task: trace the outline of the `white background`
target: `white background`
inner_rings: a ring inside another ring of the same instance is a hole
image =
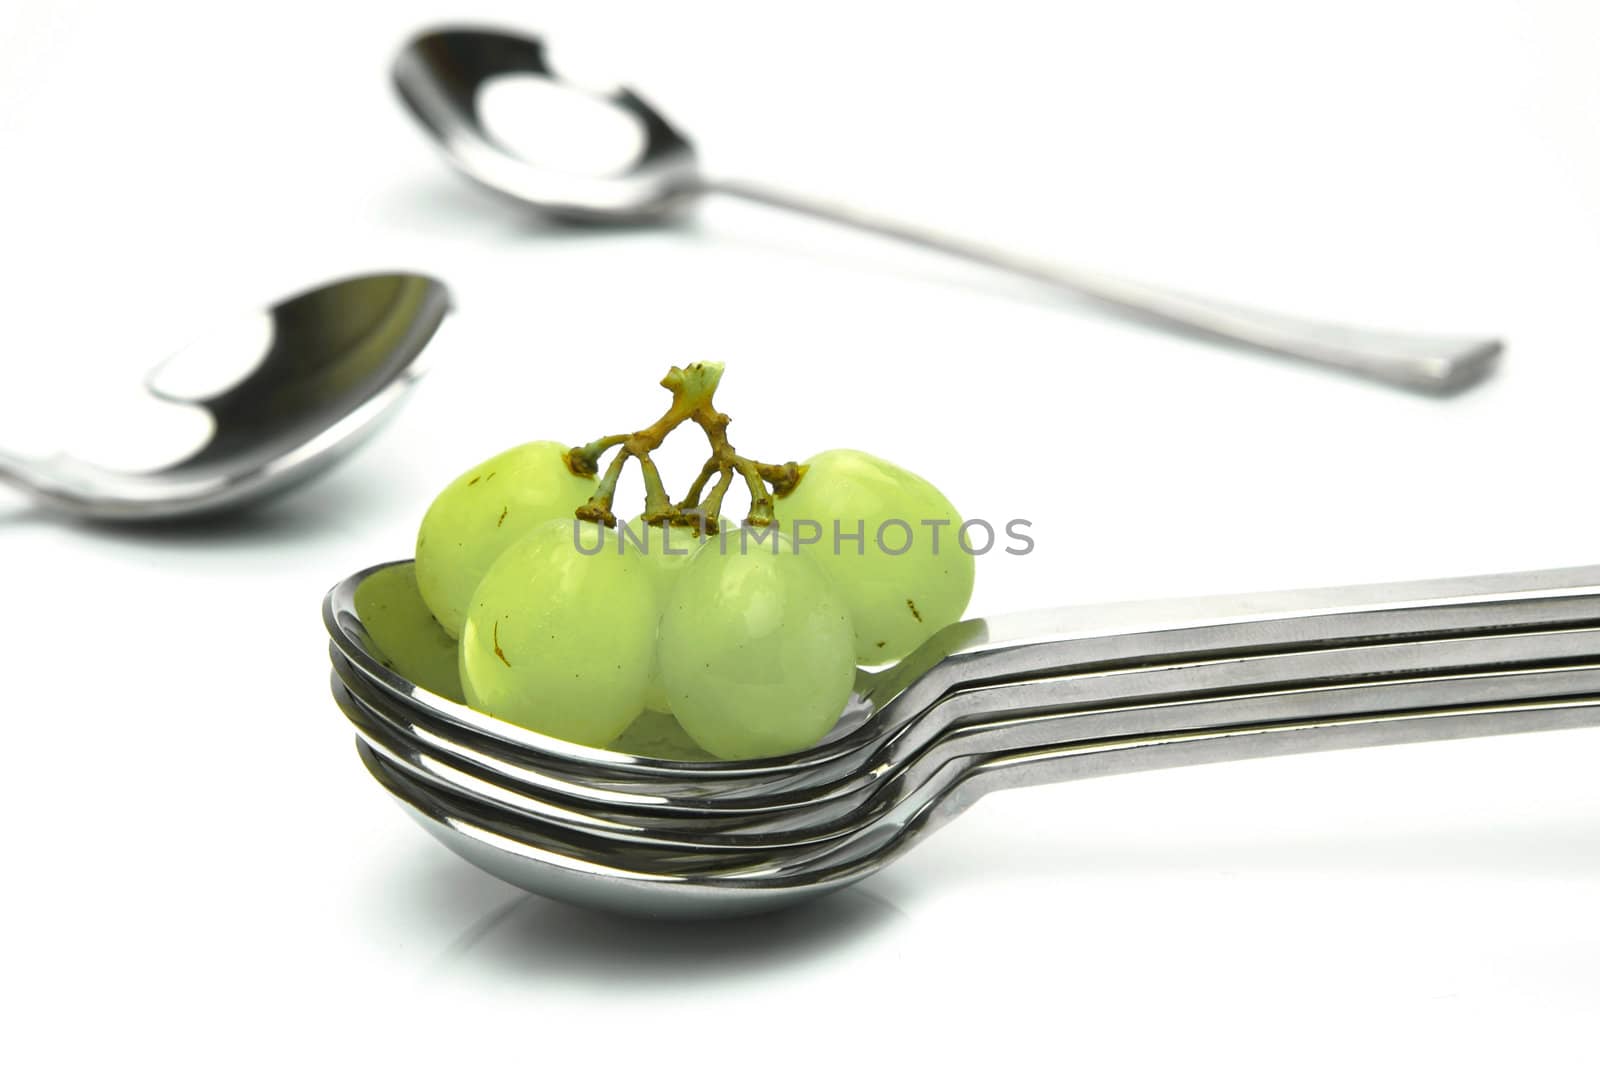
[[[718,927],[665,927],[609,919],[523,896],[437,848],[365,776],[327,690],[318,598],[343,574],[409,552],[415,524],[435,488],[476,459],[531,437],[577,440],[646,423],[662,400],[653,383],[671,362],[720,357],[739,446],[771,460],[853,445],[902,461],[935,480],[968,515],[1034,520],[1038,551],[981,563],[975,614],[1062,603],[1457,574],[1597,562],[1596,395],[1600,382],[1600,17],[1589,3],[808,3],[100,3],[12,0],[0,7],[0,447],[78,439],[158,359],[216,316],[349,271],[408,266],[448,280],[460,304],[432,377],[384,438],[324,481],[232,528],[127,532],[67,525],[0,501],[0,629],[6,654],[4,964],[7,1059],[160,1055],[162,1060],[491,1048],[538,1060],[939,1058],[1001,1048],[1078,1060],[1593,1060],[1600,963],[1600,734],[1572,733],[1340,754],[1129,777],[994,797],[867,885],[800,912]],[[385,68],[409,33],[442,17],[544,29],[567,53],[628,80],[695,135],[709,167],[849,199],[1080,263],[1273,307],[1357,322],[1508,337],[1505,371],[1474,393],[1445,403],[1130,326],[1027,285],[747,207],[713,202],[677,231],[586,233],[545,228],[451,176],[392,97]]]

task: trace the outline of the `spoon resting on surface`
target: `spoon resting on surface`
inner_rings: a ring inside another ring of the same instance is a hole
[[[1372,330],[1259,310],[1035,258],[905,222],[742,179],[710,177],[700,171],[690,140],[630,88],[596,91],[572,84],[554,68],[541,39],[482,29],[448,28],[421,34],[404,47],[394,63],[393,80],[401,97],[458,171],[484,187],[556,219],[587,224],[645,224],[672,218],[705,194],[718,193],[862,230],[987,266],[1089,298],[1145,320],[1426,393],[1449,394],[1468,388],[1492,372],[1504,347],[1498,338],[1424,335]],[[608,105],[637,124],[640,145],[630,164],[614,173],[591,173],[556,169],[519,156],[493,135],[483,120],[480,93],[489,82],[510,77],[529,80]]]
[[[396,408],[425,370],[418,360],[449,311],[451,297],[442,282],[421,275],[395,273],[351,277],[299,293],[181,352],[152,372],[145,386],[176,417],[201,413],[210,423],[204,442],[179,461],[148,472],[122,472],[63,453],[35,459],[0,451],[0,481],[21,490],[43,509],[90,520],[124,522],[175,519],[236,509],[276,495],[327,469],[370,436]],[[225,381],[211,380],[218,365],[245,367]]]

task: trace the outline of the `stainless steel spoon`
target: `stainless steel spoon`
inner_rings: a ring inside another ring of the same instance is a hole
[[[1354,681],[1340,685],[1090,709],[1041,709],[1018,718],[957,725],[917,752],[888,755],[872,772],[803,801],[776,804],[764,811],[719,813],[710,807],[688,815],[668,807],[615,808],[549,791],[513,772],[424,746],[385,718],[382,710],[335,683],[334,698],[365,744],[394,768],[426,787],[488,804],[536,829],[563,829],[609,841],[630,842],[638,853],[691,851],[704,857],[721,852],[807,847],[829,842],[869,828],[922,791],[956,762],[1013,751],[1252,724],[1340,719],[1358,715],[1543,700],[1600,697],[1600,658],[1578,664],[1398,680]],[[1600,654],[1600,630],[1591,632],[1590,652]]]
[[[1389,644],[1358,645],[1338,650],[1259,655],[1251,658],[1002,682],[953,692],[912,718],[907,725],[823,773],[798,765],[786,777],[765,777],[762,790],[753,794],[724,788],[691,797],[670,794],[658,778],[643,776],[631,782],[597,780],[570,766],[535,764],[482,747],[411,718],[404,707],[336,659],[335,695],[345,712],[374,745],[406,755],[405,760],[453,781],[474,776],[519,808],[511,792],[528,797],[527,809],[542,814],[552,805],[580,811],[586,824],[600,818],[657,828],[676,818],[694,818],[696,833],[760,818],[821,817],[819,811],[862,808],[892,775],[958,730],[994,725],[984,735],[1054,721],[1054,729],[1038,743],[1084,740],[1083,728],[1101,739],[1105,720],[1138,733],[1295,716],[1299,718],[1422,705],[1442,690],[1452,702],[1470,701],[1476,688],[1509,700],[1600,690],[1600,686],[1552,691],[1545,684],[1592,684],[1592,676],[1536,672],[1530,677],[1505,671],[1538,671],[1554,665],[1600,659],[1600,619],[1583,628]]]
[[[356,573],[330,590],[323,607],[336,667],[348,686],[373,693],[387,713],[429,746],[481,754],[520,767],[579,798],[598,793],[617,804],[730,807],[736,798],[765,809],[777,794],[828,786],[877,766],[888,750],[908,751],[955,723],[956,716],[987,712],[1000,718],[1030,707],[1159,697],[1335,680],[1353,669],[1394,674],[1537,660],[1549,652],[1490,642],[1512,633],[1585,628],[1600,623],[1600,567],[1366,586],[1062,608],[958,623],[938,633],[895,668],[858,677],[856,697],[836,731],[811,750],[780,758],[699,764],[667,762],[569,744],[502,722],[420,688],[385,665],[371,645],[356,608],[356,590],[376,573],[409,563],[391,563]],[[1009,683],[1032,678],[1034,689]]]
[[[540,39],[481,29],[449,28],[418,35],[402,50],[393,67],[393,79],[403,100],[459,171],[487,188],[556,218],[585,223],[646,223],[670,218],[704,194],[718,193],[841,224],[961,258],[1085,296],[1138,317],[1415,390],[1444,394],[1467,388],[1492,370],[1504,346],[1499,339],[1394,333],[1307,320],[1166,289],[1019,254],[875,214],[741,179],[712,177],[700,172],[691,142],[637,94],[623,87],[602,94],[562,80]],[[520,158],[494,138],[481,119],[477,96],[487,82],[507,75],[535,78],[601,99],[638,122],[643,146],[630,168],[620,173],[598,175],[557,171]]]
[[[215,351],[203,341],[153,371],[146,386],[159,401],[204,412],[210,419],[209,437],[185,459],[155,471],[128,474],[62,454],[36,459],[0,452],[0,481],[21,490],[43,508],[81,518],[105,521],[141,521],[187,517],[236,508],[273,496],[328,468],[365,440],[393,412],[425,370],[419,359],[451,307],[448,289],[440,282],[422,275],[395,273],[346,278],[287,298],[234,329],[218,332],[219,341],[249,350]],[[215,356],[248,368],[230,381],[192,384],[207,376],[203,363]]]
[[[589,905],[654,915],[717,916],[782,906],[867,876],[992,788],[1279,753],[1600,724],[1600,638],[1595,597],[1599,568],[1089,609],[952,627],[962,653],[921,664],[920,678],[934,677],[944,661],[971,677],[993,670],[982,685],[940,689],[930,708],[965,702],[925,744],[896,746],[928,709],[878,746],[833,793],[803,794],[814,766],[805,755],[760,763],[674,764],[587,750],[501,729],[463,730],[448,747],[430,746],[423,731],[391,726],[415,710],[403,685],[378,685],[345,649],[353,623],[336,587],[325,607],[339,668],[334,695],[367,738],[360,747],[369,769],[442,842],[482,867],[529,890]],[[742,771],[769,789],[770,807],[749,807],[721,792]],[[543,771],[537,780],[497,770],[509,750]],[[1019,668],[1031,663],[1069,662],[1059,675]],[[495,759],[454,758],[475,742]],[[1421,630],[1432,639],[1394,639]],[[1101,669],[1109,653],[1122,668]],[[1072,674],[1072,661],[1096,667]]]
[[[531,892],[585,906],[656,918],[701,919],[737,916],[797,904],[855,883],[881,869],[991,791],[1140,771],[1300,753],[1571,728],[1600,726],[1600,697],[1481,705],[1228,727],[1014,751],[955,760],[865,829],[814,847],[766,849],[710,857],[691,851],[674,861],[584,833],[540,829],[489,804],[429,786],[394,769],[361,740],[356,743],[366,767],[416,821],[446,847],[489,873]]]

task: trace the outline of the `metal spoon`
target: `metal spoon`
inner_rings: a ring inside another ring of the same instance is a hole
[[[1149,732],[1276,719],[1290,704],[1296,717],[1327,716],[1358,710],[1410,708],[1468,676],[1481,677],[1484,691],[1496,691],[1508,672],[1600,657],[1600,616],[1583,628],[1373,645],[1132,670],[1025,679],[954,691],[849,759],[838,759],[823,772],[797,764],[788,775],[762,777],[762,790],[721,788],[690,797],[669,793],[660,778],[641,774],[631,781],[607,781],[585,776],[579,767],[537,763],[472,744],[468,738],[415,720],[404,707],[336,659],[335,697],[357,726],[376,725],[370,739],[383,747],[425,758],[441,778],[466,774],[529,797],[531,810],[558,804],[633,824],[660,825],[663,818],[695,817],[697,830],[752,817],[790,816],[827,809],[833,804],[861,807],[892,773],[960,729],[1060,720],[1040,744],[1082,740],[1080,729],[1098,730],[1108,714],[1132,731]],[[1506,698],[1524,699],[1573,692],[1516,687],[1499,692]],[[1556,680],[1540,672],[1532,680],[1543,686]],[[1425,679],[1440,686],[1433,690],[1416,686]]]
[[[219,343],[246,344],[249,350],[215,351],[204,341],[157,368],[146,383],[153,396],[176,408],[199,409],[210,418],[211,430],[203,445],[179,462],[151,472],[125,473],[62,454],[36,459],[0,452],[0,481],[20,489],[44,509],[98,521],[137,521],[179,518],[241,507],[279,493],[324,470],[349,453],[381,425],[425,371],[418,358],[434,336],[451,305],[445,285],[422,275],[395,273],[348,278],[294,295],[217,336]],[[190,384],[213,356],[248,365],[243,375],[223,383]]]
[[[1090,709],[1038,708],[1019,718],[958,725],[914,753],[890,752],[872,771],[802,801],[782,802],[762,811],[719,813],[709,807],[688,815],[669,806],[614,808],[600,801],[580,801],[528,781],[512,767],[488,767],[475,759],[426,747],[387,719],[382,709],[335,683],[334,698],[367,746],[397,770],[426,787],[488,804],[536,829],[562,829],[635,845],[638,853],[658,849],[666,861],[685,849],[701,854],[802,847],[825,843],[872,827],[943,774],[952,763],[1017,750],[1286,721],[1334,720],[1358,715],[1543,700],[1600,697],[1600,659],[1578,664],[1404,679],[1362,680],[1338,685]],[[1589,653],[1600,651],[1600,630],[1590,631]]]
[[[359,739],[356,744],[367,769],[423,828],[451,850],[489,873],[531,892],[585,906],[650,917],[692,919],[731,917],[793,905],[854,884],[887,865],[991,791],[1157,769],[1289,754],[1571,728],[1600,726],[1600,696],[1567,700],[1479,705],[1233,727],[1022,750],[956,760],[865,829],[815,847],[769,849],[709,856],[692,851],[673,861],[589,834],[537,828],[484,802],[428,786],[397,771]]]
[[[783,795],[766,808],[745,806],[720,791],[740,773],[769,787],[768,797],[809,784],[807,755],[760,763],[674,764],[597,752],[536,738],[513,744],[515,730],[462,730],[494,757],[454,758],[472,745],[432,746],[424,733],[393,725],[413,710],[403,685],[371,685],[358,639],[353,658],[343,652],[358,627],[336,586],[325,608],[340,670],[334,693],[360,731],[367,768],[442,842],[482,867],[529,890],[589,905],[655,915],[716,916],[781,906],[847,885],[874,871],[992,788],[1279,753],[1600,724],[1597,567],[1567,571],[1102,608],[1101,626],[1087,624],[1095,610],[1046,612],[1029,618],[953,626],[969,653],[920,666],[928,678],[946,661],[969,673],[998,668],[986,684],[936,696],[932,709],[967,701],[926,744],[895,746],[911,729],[881,742],[831,794]],[[1042,676],[1016,666],[1051,661],[1102,662],[1114,650],[1124,668]],[[537,780],[497,769],[509,749],[545,771]],[[1431,632],[1435,639],[1385,639],[1378,618],[1395,633]],[[973,628],[992,630],[992,639],[974,640]],[[1242,650],[1241,632],[1259,641]]]
[[[554,217],[582,223],[649,223],[674,216],[703,194],[719,193],[859,229],[974,262],[1088,297],[1146,319],[1416,390],[1443,395],[1469,387],[1491,371],[1504,347],[1499,339],[1483,337],[1447,337],[1368,330],[1249,308],[1038,259],[834,203],[825,202],[746,180],[706,176],[699,170],[690,140],[629,88],[597,93],[562,80],[540,39],[480,29],[440,29],[416,37],[397,56],[392,77],[403,100],[459,171],[483,186]],[[559,172],[514,155],[486,130],[477,105],[479,91],[490,79],[510,75],[538,78],[602,100],[638,121],[644,146],[625,172],[601,175]]]
[[[665,762],[562,742],[489,717],[420,688],[385,665],[364,630],[355,604],[356,590],[375,573],[407,563],[391,563],[354,574],[331,589],[323,605],[339,677],[430,747],[482,755],[522,768],[580,799],[598,794],[617,804],[729,809],[735,799],[749,799],[754,810],[770,806],[774,795],[848,780],[880,763],[888,750],[909,751],[955,723],[958,715],[1008,716],[1028,707],[1190,695],[1206,692],[1334,681],[1352,671],[1394,674],[1554,658],[1535,635],[1517,642],[1499,639],[1522,631],[1582,629],[1600,623],[1600,567],[1351,587],[1065,608],[959,623],[943,630],[892,670],[858,676],[856,697],[836,731],[813,749],[780,758],[703,764]],[[1014,683],[1032,677],[1032,689]]]

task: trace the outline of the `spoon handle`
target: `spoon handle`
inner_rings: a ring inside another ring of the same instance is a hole
[[[33,499],[38,500],[49,495],[50,491],[47,481],[40,473],[40,461],[0,449],[0,484],[14,489]]]
[[[1504,346],[1497,338],[1424,335],[1365,329],[1255,309],[1039,259],[854,208],[736,179],[707,179],[700,191],[717,192],[880,235],[998,269],[1084,296],[1144,318],[1417,391],[1444,395],[1467,388],[1491,372]]]
[[[1285,755],[1600,726],[1600,696],[1592,694],[1559,700],[1470,705],[1308,720],[1287,720],[1263,724],[1133,737],[1101,743],[1039,748],[999,755],[979,761],[931,812],[935,827],[957,815],[984,794],[998,790],[1160,769],[1202,765]]]
[[[890,740],[887,751],[914,751],[935,740],[943,744],[963,732],[989,752],[1218,727],[1241,727],[1278,720],[1318,718],[1469,703],[1506,702],[1600,693],[1600,627],[1365,645],[1031,679],[957,690],[915,716]]]
[[[1073,675],[1173,663],[1214,661],[1293,650],[1330,652],[1342,648],[1543,629],[1578,629],[1600,622],[1600,566],[1388,584],[1060,608],[957,623],[937,633],[903,662],[877,676],[875,697],[911,705],[924,704],[953,689],[1008,682],[1016,678]]]

